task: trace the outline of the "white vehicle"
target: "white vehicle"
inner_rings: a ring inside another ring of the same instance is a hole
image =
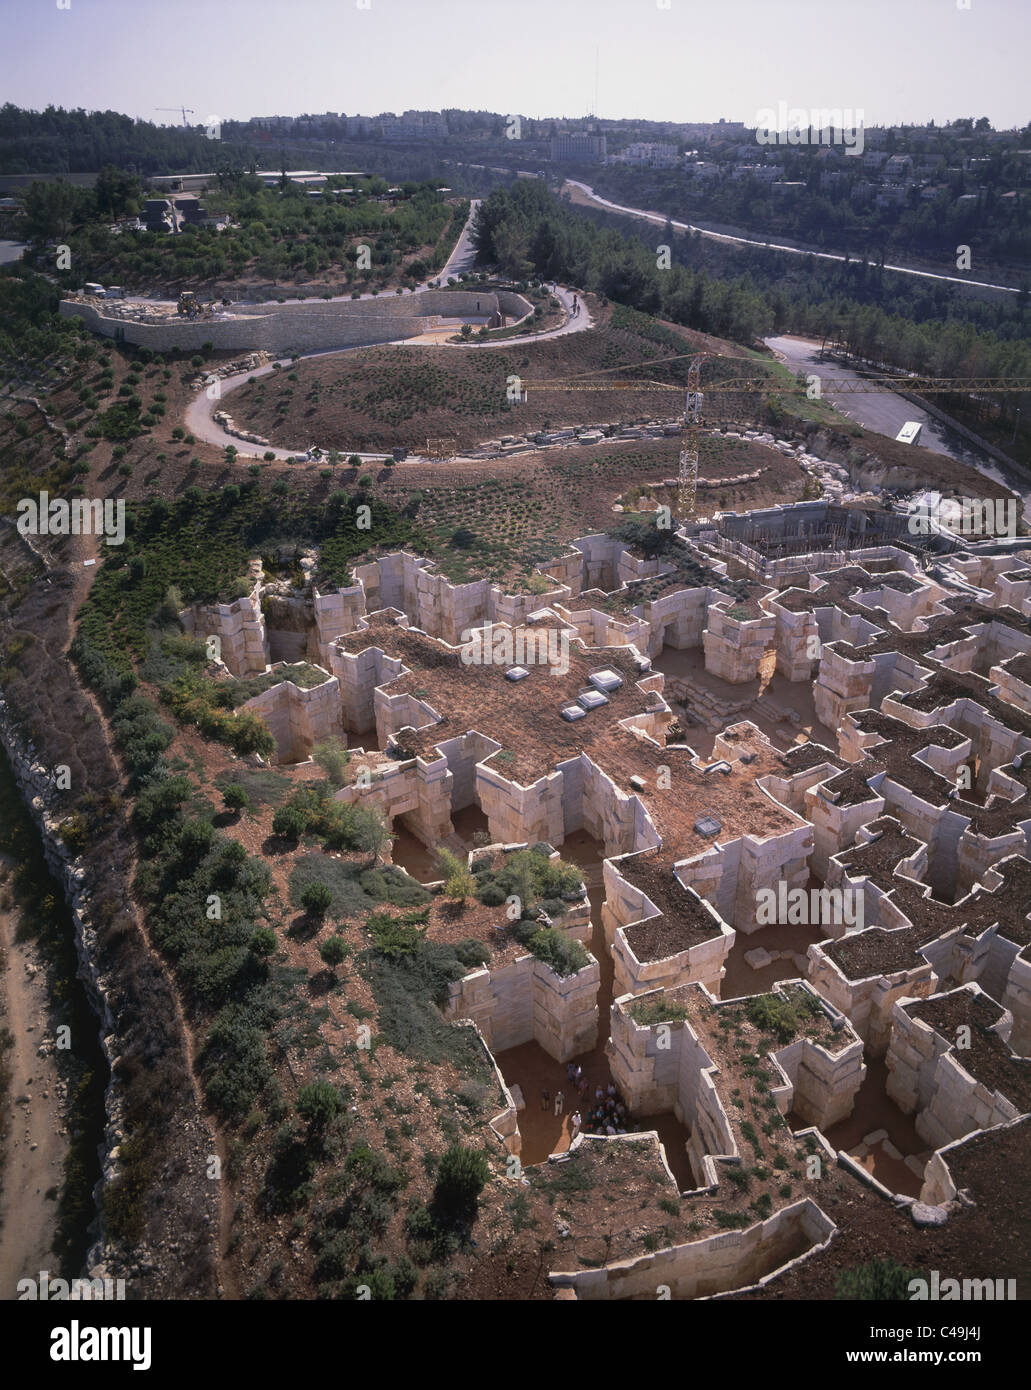
[[[918,441],[922,428],[922,422],[907,421],[899,432],[896,437],[896,441],[909,444],[914,444]]]

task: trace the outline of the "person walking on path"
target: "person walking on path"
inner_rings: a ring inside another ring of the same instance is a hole
[[[550,1099],[550,1095],[547,1088],[543,1088],[541,1092],[541,1107],[542,1111],[546,1111],[549,1105]]]
[[[554,1115],[557,1117],[563,1115],[563,1107],[564,1099],[563,1092],[560,1090],[556,1092],[554,1104]]]
[[[581,1127],[582,1120],[578,1109],[571,1117],[571,1141],[575,1139]]]

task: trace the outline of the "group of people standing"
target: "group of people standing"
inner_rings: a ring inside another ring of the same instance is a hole
[[[585,1133],[605,1135],[626,1134],[630,1127],[630,1116],[621,1094],[611,1081],[606,1086],[596,1085],[592,1104],[589,1097],[589,1084],[579,1063],[569,1062],[567,1066],[567,1083],[571,1093],[575,1090],[579,1098],[578,1108],[571,1115],[571,1141],[582,1129]],[[557,1117],[564,1115],[566,1096],[561,1089],[556,1091],[553,1099],[547,1087],[541,1090],[541,1109],[546,1111],[553,1106],[553,1114]],[[587,1111],[587,1119],[585,1124],[580,1106]]]

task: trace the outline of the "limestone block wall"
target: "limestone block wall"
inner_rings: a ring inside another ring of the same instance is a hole
[[[956,750],[951,757],[963,762],[975,758],[983,765],[976,786],[984,791],[990,770],[1008,764],[1015,755],[1031,749],[1031,740],[1025,734],[1013,729],[974,700],[965,697],[954,700],[932,711],[916,710],[889,697],[882,702],[884,712],[917,729],[930,727],[935,724],[946,724],[972,741],[970,750]],[[956,763],[946,759],[943,766],[948,770],[942,773],[953,780]],[[941,770],[938,763],[927,757],[936,770]]]
[[[811,767],[790,776],[769,775],[761,780],[761,784],[776,801],[785,806],[801,818],[809,820],[808,792],[837,774],[839,770],[836,764],[828,761]]]
[[[904,830],[928,846],[928,879],[937,894],[949,900],[956,889],[960,841],[969,822],[966,817],[944,806],[934,806],[885,775],[878,786],[889,813],[898,819]]]
[[[812,871],[817,877],[826,880],[831,857],[854,844],[861,828],[883,814],[886,803],[884,797],[872,789],[868,799],[846,805],[834,801],[822,782],[805,791],[806,813],[813,829],[813,850],[810,860]]]
[[[728,955],[737,934],[707,902],[689,887],[684,887],[685,897],[693,898],[697,909],[709,916],[712,922],[712,937],[684,950],[658,960],[640,961],[627,940],[625,927],[662,916],[644,892],[627,881],[619,871],[620,860],[606,860],[604,866],[607,912],[603,912],[603,924],[613,957],[615,995],[638,995],[657,988],[671,989],[687,983],[701,982],[718,997]]]
[[[617,1005],[613,1006],[608,1056],[613,1077],[633,1114],[642,1115],[671,1113],[680,1102],[680,1077],[681,1055],[686,1025],[682,1022],[671,1022],[663,1029],[638,1025],[624,1007],[631,1002],[630,996],[620,997],[617,992]],[[717,1143],[722,1146],[713,1152],[728,1152],[727,1144],[732,1144],[729,1127],[723,1114]]]
[[[938,1149],[931,1157],[925,1167],[924,1180],[919,1199],[923,1203],[934,1206],[943,1206],[955,1200],[958,1194],[957,1185],[949,1168],[954,1156],[973,1136],[969,1134]],[[1026,1144],[1031,1122],[1026,1115],[999,1127],[1017,1131]]]
[[[405,669],[401,660],[389,656],[381,649],[372,645],[362,651],[350,654],[331,644],[328,649],[330,670],[338,679],[342,705],[342,716],[345,729],[356,732],[364,732],[377,723],[376,692],[381,685],[387,685]]]
[[[567,588],[570,599],[575,599],[587,585],[584,584],[584,556],[580,550],[572,550],[562,555],[537,565],[539,572],[554,579],[557,587]]]
[[[600,969],[594,958],[575,975],[560,977],[545,963],[528,954],[499,969],[481,968],[450,984],[445,1018],[470,1018],[477,1024],[492,1052],[500,1052],[533,1040],[560,1063],[593,1048],[597,1040]]]
[[[674,1299],[703,1298],[754,1285],[766,1286],[792,1265],[825,1247],[838,1228],[808,1197],[779,1210],[773,1216],[742,1231],[732,1231],[598,1268],[549,1274],[552,1285],[574,1289],[577,1299],[624,1300],[628,1299],[655,1300],[660,1286],[667,1286]],[[797,1249],[801,1238],[809,1246],[802,1256],[790,1258]]]
[[[884,585],[857,593],[853,597],[855,602],[872,610],[880,610],[902,631],[912,631],[917,620],[937,612],[940,601],[948,593],[944,588],[922,578],[919,587],[909,593]]]
[[[405,824],[423,843],[432,848],[446,840],[452,832],[451,805],[452,776],[445,757],[429,758],[417,757],[399,762],[386,761],[375,770],[371,784],[367,788],[351,784],[340,789],[333,798],[349,804],[358,803],[377,806],[390,822],[401,815],[406,817]]]
[[[1018,828],[1007,834],[991,837],[973,833],[967,827],[958,838],[956,874],[959,887],[964,888],[983,880],[989,868],[1012,854],[1028,855],[1028,842],[1023,829]]]
[[[647,648],[641,648],[649,657],[656,658],[665,647],[678,650],[694,649],[702,646],[702,639],[710,604],[718,591],[706,588],[680,590],[645,604],[645,616],[649,622],[650,634]]]
[[[1031,683],[1021,679],[1010,670],[1008,662],[991,667],[989,677],[995,685],[997,697],[1011,704],[1026,713],[1031,713]]]
[[[334,639],[342,635],[356,631],[367,612],[364,584],[359,583],[354,586],[323,592],[315,585],[312,590],[314,619],[316,630],[316,644],[320,661],[327,665],[330,660],[329,648]]]
[[[475,731],[453,738],[441,741],[437,746],[446,761],[452,775],[451,798],[451,808],[452,814],[477,803],[476,774],[477,764],[499,750],[501,744]]]
[[[618,576],[618,566],[627,549],[624,542],[601,533],[580,538],[572,542],[574,548],[580,551],[583,558],[582,587],[589,589],[600,589],[608,592],[618,587],[623,582]]]
[[[354,567],[352,574],[355,584],[360,585],[365,593],[367,609],[373,612],[385,608],[395,608],[406,613],[411,619],[412,615],[405,607],[405,586],[406,556],[403,551],[382,556],[378,559]],[[419,565],[418,557],[407,557],[412,564]]]
[[[863,1044],[850,1026],[844,1025],[835,1050],[807,1038],[800,1038],[773,1054],[793,1087],[791,1108],[808,1123],[824,1130],[852,1114],[856,1096],[868,1070],[863,1061]]]
[[[315,743],[342,732],[341,706],[338,680],[328,676],[322,685],[306,689],[302,688],[285,679],[245,703],[243,708],[257,714],[268,726],[276,742],[276,758],[279,763],[293,763],[303,761],[310,756]]]
[[[756,895],[761,889],[774,888],[783,879],[789,888],[805,886],[809,876],[809,862],[814,850],[813,828],[805,823],[762,839],[747,834],[728,841],[718,840],[700,854],[680,862],[675,866],[679,879],[713,905],[722,919],[746,934],[761,929],[756,920]]]
[[[721,595],[721,601],[709,605],[707,626],[702,634],[702,643],[705,655],[705,669],[712,674],[731,683],[744,683],[758,678],[760,660],[767,649],[774,645],[777,624],[776,618],[770,615],[741,622],[727,616],[727,609],[732,606],[730,600]]]
[[[568,600],[569,592],[565,586],[557,586],[540,594],[507,594],[499,586],[494,585],[489,588],[487,617],[491,621],[501,622],[513,627],[526,625],[530,614],[545,608],[552,608]]]
[[[643,804],[636,795],[622,793],[611,778],[584,753],[579,760],[582,771],[582,784],[579,795],[579,806],[569,804],[569,798],[563,797],[564,813],[568,810],[567,834],[581,827],[604,844],[606,855],[629,853],[658,842],[658,836]]]
[[[617,928],[613,945],[614,987],[617,992],[638,995],[656,988],[671,989],[687,983],[702,983],[718,997],[725,972],[725,961],[735,937],[733,930],[720,923],[724,930],[709,940],[665,958],[644,962],[639,961],[627,941],[625,930]]]
[[[275,593],[267,587],[262,591],[261,606],[264,617],[271,665],[309,661],[319,665],[319,656],[312,604],[307,596],[294,593]]]
[[[597,999],[600,982],[600,966],[592,957],[589,964],[573,975],[563,977],[557,974],[543,962],[535,960],[531,980],[533,1007],[534,1039],[551,1056],[561,1063],[593,1049],[598,1039],[599,1015]]]
[[[887,1049],[891,1035],[893,1005],[900,998],[927,998],[937,990],[939,979],[930,963],[921,963],[909,969],[886,976],[876,975],[854,980],[848,979],[823,949],[823,943],[813,943],[808,949],[808,980],[829,1003],[847,1018],[853,1029],[864,1042],[873,1056],[882,1055]]]
[[[478,764],[475,769],[475,796],[488,820],[491,836],[502,843],[543,840],[557,846],[576,830],[583,829],[604,843],[606,855],[625,853],[658,844],[659,837],[640,798],[620,792],[613,781],[584,753],[561,764],[558,768],[525,788],[505,776],[494,764]]]
[[[810,655],[810,651],[818,651],[819,629],[815,615],[809,611],[795,612],[777,603],[775,599],[764,599],[763,604],[774,617],[776,621],[774,640],[777,656],[777,671],[791,681],[811,681],[819,666],[819,658]]]
[[[393,736],[405,728],[420,729],[441,721],[438,712],[426,701],[404,692],[392,693],[388,687],[379,686],[375,689],[373,699],[378,742],[380,747],[386,747]]]
[[[969,672],[978,664],[990,666],[1000,665],[1016,656],[1031,651],[1031,638],[1003,623],[993,621],[971,625],[970,635],[935,648],[928,653],[930,657],[956,671]]]
[[[1013,1025],[1009,1039],[1009,1045],[1016,1054],[1023,1056],[1031,1055],[1031,962],[1024,953],[1015,956],[1009,971],[1004,989],[999,997],[999,1003],[1013,1015]]]
[[[1009,572],[998,574],[995,580],[992,606],[1011,606],[1019,612],[1027,612],[1025,606],[1031,596],[1031,570],[1020,568],[1011,561]]]
[[[381,296],[371,300],[240,304],[209,319],[191,321],[174,315],[161,322],[137,322],[78,299],[61,300],[58,311],[62,317],[81,317],[93,332],[160,351],[198,348],[209,342],[217,349],[264,349],[275,352],[301,352],[389,341],[417,336],[436,324],[438,319],[498,312],[498,301],[494,292],[479,290],[427,290],[408,295]]]
[[[689,1131],[687,1154],[697,1187],[715,1188],[719,1181],[718,1158],[739,1159],[733,1132],[713,1079],[717,1069],[688,1022],[682,1021],[641,1027],[629,1014],[630,996],[618,998],[612,1010],[608,1054],[613,1077],[632,1112],[642,1115],[672,1112]]]
[[[817,717],[827,728],[839,730],[844,721],[844,715],[853,710],[870,708],[875,668],[873,659],[856,661],[846,658],[832,645],[824,645],[817,679],[814,689],[814,704]]]
[[[492,765],[488,766],[481,763],[475,769],[475,794],[481,808],[487,817],[490,834],[494,840],[504,843],[545,841],[559,846],[565,838],[562,794],[563,774],[557,770],[525,788],[507,778]]]
[[[730,1123],[720,1098],[714,1079],[717,1069],[689,1024],[682,1024],[678,1072],[678,1092],[674,1107],[675,1117],[690,1130],[687,1149],[692,1171],[699,1186],[709,1187],[720,1182],[719,1160],[723,1158],[740,1159]]]
[[[218,639],[219,656],[230,673],[238,678],[265,672],[269,663],[269,651],[264,618],[261,608],[257,582],[251,594],[227,604],[196,604],[180,615],[185,631],[206,642],[213,637]]]
[[[906,693],[922,688],[930,672],[928,666],[923,666],[900,652],[887,651],[874,654],[874,672],[870,696],[870,704],[872,708],[886,709],[886,699],[895,691]]]
[[[914,1114],[916,1131],[932,1148],[937,1149],[976,1130],[985,1129],[1014,1120],[1019,1112],[1005,1097],[973,1078],[961,1065],[962,1052],[954,1049],[955,1039],[943,1037],[923,1020],[912,1016],[897,1003],[892,1012],[890,1037],[886,1058],[888,1072],[887,1093],[905,1113]],[[969,985],[962,988],[977,990],[979,986]]]

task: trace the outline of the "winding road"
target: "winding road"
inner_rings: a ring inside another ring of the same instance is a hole
[[[569,185],[579,190],[588,201],[601,208],[648,221],[663,226],[669,221],[674,230],[693,232],[717,241],[759,247],[769,250],[841,263],[847,260],[857,264],[860,258],[837,253],[819,251],[806,248],[762,239],[722,233],[670,218],[663,214],[617,204],[596,194],[592,187],[576,180],[566,180]],[[1018,295],[1020,290],[1011,286],[975,280],[964,276],[954,276],[919,269],[909,266],[885,263],[882,269],[929,280]],[[877,262],[866,260],[866,265],[877,269]]]
[[[919,440],[921,446],[968,465],[1022,497],[1031,513],[1031,484],[1025,476],[1007,468],[954,430],[899,394],[888,390],[858,393],[835,393],[833,382],[861,380],[860,374],[850,368],[820,356],[820,342],[786,335],[763,340],[778,359],[794,373],[818,374],[821,379],[821,395],[839,411],[865,427],[893,439],[906,421],[918,421],[923,427]]]

